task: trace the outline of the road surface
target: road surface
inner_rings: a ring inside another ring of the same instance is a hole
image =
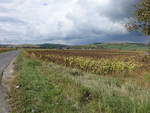
[[[2,53],[0,55],[0,78],[2,78],[2,74],[5,69],[16,56],[18,53],[18,51],[12,51],[8,52]],[[6,97],[7,95],[6,90],[0,83],[0,113],[9,113],[10,108],[9,107]]]
[[[3,71],[12,60],[16,55],[17,55],[18,51],[12,51],[8,52],[2,53],[0,55],[0,75]]]

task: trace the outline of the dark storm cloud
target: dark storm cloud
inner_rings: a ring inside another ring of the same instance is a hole
[[[111,6],[105,9],[103,13],[105,15],[111,18],[112,19],[117,20],[121,20],[128,17],[132,16],[134,14],[135,6],[138,2],[140,0],[115,0],[115,3],[114,0],[112,1],[111,2]]]

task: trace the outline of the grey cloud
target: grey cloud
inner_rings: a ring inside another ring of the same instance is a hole
[[[72,45],[77,44],[89,44],[99,42],[100,44],[100,42],[104,43],[115,42],[132,42],[143,43],[147,43],[148,41],[148,37],[146,37],[136,34],[132,33],[134,34],[131,33],[130,35],[112,35],[114,36],[110,35],[112,36],[108,35],[102,35],[98,37],[90,37],[86,38],[86,40],[85,42],[85,38],[77,38],[79,39],[73,38],[69,40],[67,40],[69,44],[70,42]]]
[[[0,29],[4,29],[0,31],[1,38],[0,42],[24,43],[26,42],[31,43],[52,42],[57,43],[78,44],[85,43],[98,42],[121,41],[141,41],[141,40],[145,41],[145,39],[138,40],[140,39],[135,38],[140,36],[137,34],[132,34],[128,33],[123,24],[127,18],[131,15],[134,9],[133,6],[138,0],[58,0],[60,1],[52,0],[43,1],[41,0],[27,0],[23,1],[15,0],[0,0],[0,16]],[[5,7],[5,5],[11,3],[12,5]],[[4,2],[6,4],[3,6]]]
[[[0,3],[10,3],[14,1],[15,0],[0,0]]]
[[[5,12],[6,13],[10,12],[12,10],[2,7],[0,7],[0,12],[3,13]]]
[[[0,16],[0,22],[5,22],[16,23],[19,24],[17,23],[25,24],[25,22],[21,20],[15,18],[4,16]]]
[[[113,1],[111,2],[111,6],[107,8],[106,9],[103,13],[105,15],[111,18],[112,19],[117,20],[121,20],[130,16],[132,16],[133,12],[134,12],[135,6],[138,2],[140,0],[115,0],[115,2]]]

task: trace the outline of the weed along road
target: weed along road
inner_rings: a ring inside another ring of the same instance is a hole
[[[5,69],[16,56],[18,53],[18,51],[12,51],[8,52],[2,53],[0,55],[0,77],[2,80],[2,74]],[[6,99],[6,93],[5,89],[1,84],[1,80],[0,83],[0,113],[9,113],[9,109]]]

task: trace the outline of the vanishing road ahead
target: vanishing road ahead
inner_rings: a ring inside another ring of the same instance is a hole
[[[11,52],[0,53],[0,79],[2,77],[2,73],[4,70],[11,62],[16,56],[18,53],[18,51],[9,51]],[[4,87],[1,85],[1,80],[0,82],[0,113],[9,113],[9,108],[6,100],[6,96],[7,94]]]

